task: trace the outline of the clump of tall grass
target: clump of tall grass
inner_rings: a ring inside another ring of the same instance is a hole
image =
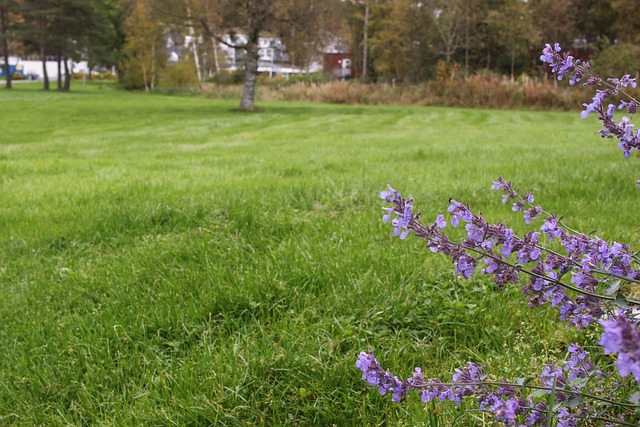
[[[579,87],[567,87],[559,84],[551,78],[534,78],[524,75],[514,80],[504,76],[480,73],[465,77],[457,77],[455,73],[439,77],[435,80],[417,84],[391,83],[378,83],[364,84],[354,81],[307,82],[303,81],[290,84],[258,84],[257,97],[262,100],[323,102],[339,104],[384,105],[419,105],[501,109],[574,110],[581,107],[585,97]],[[242,85],[228,85],[208,84],[203,87],[203,93],[207,96],[220,99],[238,98],[242,90]]]

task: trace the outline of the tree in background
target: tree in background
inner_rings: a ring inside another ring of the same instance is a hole
[[[143,87],[145,91],[151,91],[155,88],[158,72],[166,63],[166,53],[164,49],[165,42],[164,37],[164,26],[157,16],[148,0],[128,0],[127,13],[123,25],[125,40],[123,47],[122,80],[126,88],[134,88]]]
[[[482,34],[479,30],[479,24],[483,19],[482,7],[483,0],[467,0],[463,9],[464,31],[464,70],[465,76],[469,76],[472,50],[478,52],[481,44],[482,44]]]
[[[368,10],[367,6],[363,4],[363,1],[353,0],[345,0],[340,6],[344,24],[344,33],[356,66],[366,76],[366,61],[363,57],[363,49],[368,47],[363,43],[364,39],[365,29],[368,25]]]
[[[258,41],[261,36],[277,37],[285,44],[291,64],[304,68],[319,58],[328,40],[344,39],[364,82],[371,81],[417,82],[432,78],[438,61],[457,67],[464,63],[465,75],[481,70],[509,73],[513,80],[518,72],[541,72],[532,60],[531,45],[543,39],[581,50],[583,56],[599,55],[614,48],[621,58],[634,56],[633,44],[640,42],[640,28],[630,16],[640,7],[640,0],[299,0],[0,0],[0,47],[6,65],[10,48],[28,54],[38,54],[43,61],[56,57],[60,63],[58,88],[68,91],[70,83],[69,61],[87,60],[90,71],[100,66],[116,67],[124,87],[151,90],[162,80],[171,84],[175,81],[200,81],[218,74],[222,68],[219,48],[221,43],[237,50],[244,66],[244,86],[240,109],[253,110],[258,64]],[[167,67],[167,42],[170,38],[183,52],[178,64]],[[44,88],[49,89],[49,77],[44,69]],[[11,86],[11,75],[5,85]]]
[[[605,38],[611,41],[616,39],[617,20],[629,17],[619,17],[611,7],[612,0],[577,0],[575,14],[576,19],[575,23],[581,36],[592,43],[596,43]]]
[[[464,39],[465,21],[464,16],[464,12],[467,7],[465,0],[433,0],[434,25],[440,40],[441,52],[447,64],[451,63],[453,55],[458,49]]]
[[[37,52],[39,54],[43,69],[43,90],[50,90],[50,84],[49,77],[46,65],[48,54],[53,54],[51,44],[51,38],[49,33],[51,24],[55,15],[60,13],[60,10],[53,0],[24,0],[21,4],[19,9],[24,18],[23,24],[18,31],[19,37],[26,47],[27,51]]]
[[[396,1],[383,0],[365,4],[362,39],[363,59],[363,83],[372,75],[378,79],[388,79],[395,80],[405,72],[402,66],[407,40],[406,25],[397,26],[398,21],[402,21],[406,16],[404,8],[398,6],[400,2]]]
[[[374,75],[379,79],[394,81],[398,80],[417,81],[424,80],[429,66],[428,61],[432,59],[429,32],[433,26],[434,16],[433,11],[426,2],[416,2],[412,0],[398,0],[390,2],[379,2],[371,7],[370,43],[371,59],[371,66]]]
[[[206,35],[232,48],[245,51],[244,64],[244,88],[239,107],[242,110],[251,111],[255,108],[254,103],[259,61],[259,39],[261,35],[268,32],[281,37],[285,40],[289,37],[304,34],[307,40],[315,40],[323,35],[320,26],[316,24],[327,12],[334,10],[336,5],[335,0],[218,0],[214,7],[220,18],[221,26],[217,29],[210,26],[210,20],[200,15],[199,20]],[[232,37],[240,32],[244,37]],[[232,34],[231,39],[223,37],[226,34]],[[307,48],[312,46],[307,43]]]
[[[490,11],[487,18],[487,22],[497,44],[506,50],[509,57],[511,79],[515,80],[515,67],[517,57],[527,54],[529,48],[539,41],[540,35],[539,29],[535,25],[534,16],[529,2],[525,0],[505,0],[501,6],[494,10]]]
[[[597,52],[593,60],[590,62],[593,72],[599,75],[604,75],[621,76],[630,72],[636,75],[640,72],[640,46],[633,43],[617,43],[615,44],[605,44],[602,49]]]
[[[618,41],[626,43],[636,43],[640,42],[640,22],[630,17],[635,17],[640,9],[640,0],[611,0],[611,8],[616,15],[615,25],[616,37]]]
[[[221,34],[222,21],[222,17],[220,13],[218,13],[218,5],[216,4],[216,0],[195,0],[194,15],[199,17],[201,21],[204,21],[203,27],[209,30],[209,33],[207,39],[209,47],[211,51],[211,59],[209,62],[210,75],[218,75],[221,69],[220,62],[219,42],[215,39],[215,34]]]
[[[575,39],[578,38],[579,34],[576,24],[578,18],[579,4],[582,0],[529,0],[535,20],[534,26],[538,29],[541,40],[547,40],[560,43],[563,46],[571,46]]]
[[[91,1],[81,0],[58,0],[56,8],[50,19],[48,30],[48,44],[56,55],[58,66],[58,89],[66,91],[70,90],[71,72],[69,65],[69,60],[78,61],[82,59],[89,42],[98,32],[95,8]],[[64,74],[64,82],[60,77]],[[64,69],[62,73],[61,64]]]
[[[88,36],[84,52],[87,62],[89,72],[88,76],[91,80],[92,70],[100,66],[111,68],[119,68],[123,44],[125,36],[123,30],[123,26],[126,9],[120,0],[95,0],[92,2],[93,12],[92,14],[94,23]]]
[[[9,64],[9,51],[10,23],[11,25],[10,15],[15,6],[15,2],[12,0],[0,0],[0,40],[2,51],[2,55],[4,62],[4,72],[6,79],[6,83],[5,87],[8,89],[12,89],[12,77]]]
[[[103,51],[119,52],[120,46],[117,40],[108,39],[106,35],[112,34],[118,19],[106,19],[110,12],[119,4],[117,0],[22,0],[13,2],[12,12],[15,17],[14,38],[19,42],[24,53],[37,53],[42,61],[44,82],[42,87],[46,90],[51,88],[46,63],[48,58],[55,57],[58,62],[58,89],[66,91],[70,90],[71,72],[68,61],[79,61],[85,59],[94,52]],[[95,56],[93,66],[105,64],[104,57]],[[0,1],[11,3],[7,0]]]
[[[289,61],[292,65],[307,68],[322,55],[324,47],[330,40],[342,31],[342,17],[337,2],[333,0],[299,0],[297,1],[289,1],[289,9],[286,13],[287,22],[277,25],[274,31],[281,39],[286,46]]]

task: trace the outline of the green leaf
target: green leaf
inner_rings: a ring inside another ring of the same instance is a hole
[[[543,389],[536,389],[531,392],[530,397],[535,399],[536,398],[546,397],[548,395],[548,391]]]
[[[618,307],[623,308],[628,308],[629,306],[629,304],[626,297],[620,293],[616,293],[615,298],[616,296],[616,298],[615,302]]]
[[[615,294],[620,288],[622,284],[622,281],[619,280],[613,283],[605,289],[604,293],[607,295],[611,296]]]
[[[582,396],[581,394],[576,394],[568,400],[567,405],[569,408],[574,409],[580,404]]]
[[[583,388],[587,385],[591,378],[590,377],[586,377],[584,378],[577,378],[570,382],[569,384],[578,388],[578,389],[582,389]]]

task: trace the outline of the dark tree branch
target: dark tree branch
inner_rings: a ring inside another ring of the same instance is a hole
[[[213,38],[217,41],[231,48],[238,49],[247,49],[247,45],[234,44],[230,43],[213,31],[204,18],[200,18],[199,20],[204,31],[206,35]]]

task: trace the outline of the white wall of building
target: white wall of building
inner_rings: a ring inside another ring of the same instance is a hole
[[[25,76],[30,75],[36,75],[39,79],[43,79],[43,70],[42,61],[28,60],[23,60],[18,57],[9,57],[9,61],[10,65],[21,65],[23,68],[23,73]],[[88,73],[88,67],[86,61],[74,62],[72,60],[68,60],[69,68],[71,72],[78,73]],[[46,61],[46,65],[47,73],[50,79],[54,80],[58,80],[58,68],[57,61]],[[64,75],[64,64],[61,64],[61,71]]]

